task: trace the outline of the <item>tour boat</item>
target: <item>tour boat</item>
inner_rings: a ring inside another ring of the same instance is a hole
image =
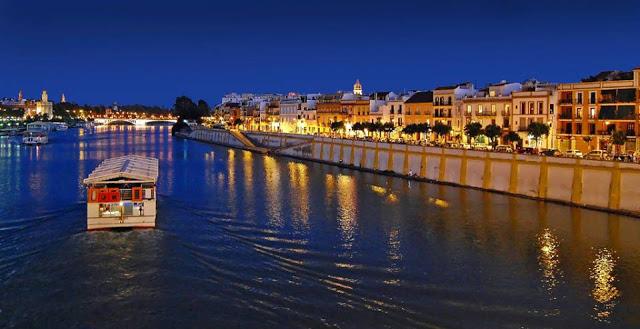
[[[48,137],[46,133],[42,131],[26,131],[23,136],[22,142],[26,145],[38,145],[47,144],[48,142]]]
[[[27,124],[27,131],[32,131],[47,132],[52,130],[52,124],[48,122],[33,122]]]
[[[83,182],[87,189],[87,230],[118,228],[154,228],[156,224],[156,200],[157,196],[156,189],[156,184],[158,176],[158,159],[134,155],[128,155],[104,160]]]
[[[68,130],[68,126],[66,123],[60,122],[53,122],[53,129],[56,131],[64,131]]]

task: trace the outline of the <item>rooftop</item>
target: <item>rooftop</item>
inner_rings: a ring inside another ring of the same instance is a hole
[[[136,155],[127,155],[118,157],[105,160],[97,167],[93,171],[83,182],[85,185],[89,184],[123,180],[127,181],[150,182],[156,183],[158,176],[158,159]]]
[[[410,98],[405,101],[407,103],[429,103],[433,102],[433,92],[429,91],[421,91],[413,94]]]

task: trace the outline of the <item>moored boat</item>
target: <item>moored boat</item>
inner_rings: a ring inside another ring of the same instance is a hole
[[[26,145],[38,145],[47,144],[48,142],[48,137],[46,133],[42,131],[26,131],[23,136],[22,143]]]
[[[132,228],[153,228],[156,224],[156,184],[158,176],[158,159],[134,155],[129,155],[105,160],[82,182],[88,187],[87,195],[87,229]]]

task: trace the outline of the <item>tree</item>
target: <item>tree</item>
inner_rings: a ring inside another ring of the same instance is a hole
[[[539,141],[542,136],[548,136],[550,127],[546,124],[538,122],[533,122],[529,124],[528,129],[528,134],[532,136],[536,142],[536,146],[539,147]]]
[[[415,134],[419,133],[418,128],[416,124],[408,124],[402,129],[402,133],[405,134],[412,136]]]
[[[627,137],[625,132],[623,131],[617,131],[617,130],[612,132],[611,136],[611,140],[612,144],[614,144],[616,149],[615,150],[616,154],[620,153],[619,148],[620,150],[620,146],[624,145],[626,142]]]
[[[363,132],[365,129],[365,124],[364,124],[360,122],[356,122],[358,123],[353,124],[352,129],[356,134],[356,138],[358,136],[358,132]]]
[[[210,115],[210,108],[207,102],[201,99],[199,99],[197,105],[197,112],[200,117],[205,117]]]
[[[465,135],[467,135],[469,139],[469,143],[471,144],[475,138],[483,133],[482,129],[482,125],[478,122],[472,122],[465,125],[464,130]]]
[[[514,143],[520,143],[522,140],[520,136],[517,133],[513,131],[509,131],[505,136],[505,140],[509,143],[513,144]]]
[[[176,100],[173,109],[175,114],[180,118],[184,120],[194,120],[200,122],[202,116],[199,111],[198,107],[189,97],[185,96],[180,96],[176,98]]]
[[[330,123],[330,128],[334,133],[338,131],[340,131],[344,129],[344,122],[342,121],[335,121]]]
[[[590,136],[586,136],[582,137],[582,138],[585,143],[587,143],[589,153],[591,150],[591,146],[590,142],[594,139]]]
[[[240,118],[236,118],[233,122],[233,125],[236,127],[242,125],[244,122],[245,121]]]
[[[499,126],[495,124],[490,124],[486,126],[484,130],[484,134],[489,138],[494,148],[497,144],[497,139],[502,133],[502,128]]]
[[[451,132],[452,129],[451,126],[441,123],[442,122],[437,122],[433,127],[432,129],[435,134],[440,138],[441,138],[447,135]]]
[[[386,133],[387,137],[388,138],[389,138],[391,133],[395,128],[395,127],[392,122],[387,122],[381,125],[382,132],[383,131]]]

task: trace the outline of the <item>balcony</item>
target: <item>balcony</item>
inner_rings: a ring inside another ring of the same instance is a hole
[[[483,112],[476,111],[475,115],[478,116],[495,116],[496,114],[496,112],[481,111]]]
[[[571,113],[560,113],[559,115],[559,119],[569,120],[573,118],[572,117]]]
[[[558,102],[560,104],[572,104],[573,102],[573,100],[569,98],[565,99],[559,99]]]

